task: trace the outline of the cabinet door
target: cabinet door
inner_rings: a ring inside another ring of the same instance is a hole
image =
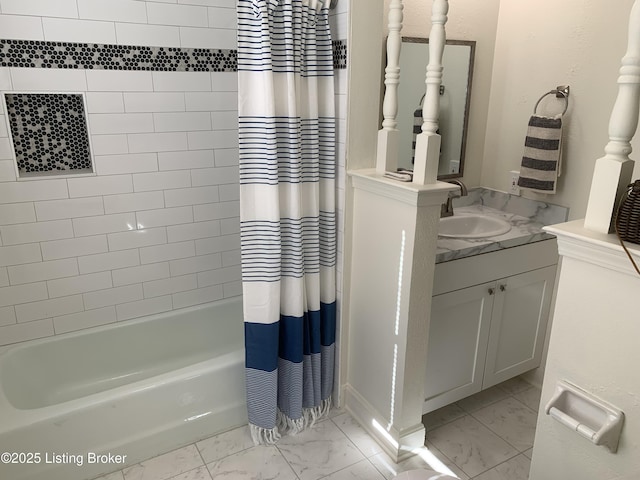
[[[431,411],[475,393],[481,390],[494,292],[496,284],[492,282],[467,288],[433,297],[427,353],[424,413]]]
[[[483,384],[484,389],[539,366],[541,362],[542,351],[550,309],[550,305],[556,270],[556,266],[550,266],[497,281],[497,288],[494,303]]]

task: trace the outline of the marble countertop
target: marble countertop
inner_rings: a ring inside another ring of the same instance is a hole
[[[527,203],[525,199],[515,198],[518,203],[517,208],[509,208],[515,204],[514,198],[501,192],[496,192],[485,189],[479,189],[475,192],[470,192],[469,198],[454,199],[454,214],[479,214],[501,218],[511,224],[511,230],[504,234],[493,237],[466,239],[438,237],[436,253],[436,263],[440,263],[522,245],[555,238],[552,234],[543,231],[544,226],[565,221],[568,212],[566,208],[532,201]],[[526,208],[521,207],[526,204]]]

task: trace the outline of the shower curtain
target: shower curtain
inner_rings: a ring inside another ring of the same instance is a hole
[[[335,119],[332,46],[328,22],[328,0],[238,0],[238,74],[242,275],[245,330],[247,403],[251,432],[255,443],[275,443],[283,433],[299,433],[330,409],[333,384],[336,319],[335,282],[336,242],[335,203]]]

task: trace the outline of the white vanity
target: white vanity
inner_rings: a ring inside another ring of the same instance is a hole
[[[544,224],[562,222],[566,215],[566,209],[489,190],[477,189],[461,199],[455,209],[457,215],[475,213],[508,221],[512,226],[509,232],[496,237],[472,239],[439,238],[438,243],[426,364],[424,414],[540,366],[549,315],[558,259],[556,239],[540,230]]]

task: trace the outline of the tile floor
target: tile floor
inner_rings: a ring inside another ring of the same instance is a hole
[[[527,480],[530,464],[531,448],[533,444],[540,390],[517,378],[423,416],[427,430],[426,448],[422,453],[396,465],[348,414],[337,410],[313,428],[295,437],[285,437],[275,446],[253,446],[247,426],[227,432],[148,460],[95,480],[268,480],[379,480],[390,479],[402,471],[418,468],[446,469],[462,480]]]

